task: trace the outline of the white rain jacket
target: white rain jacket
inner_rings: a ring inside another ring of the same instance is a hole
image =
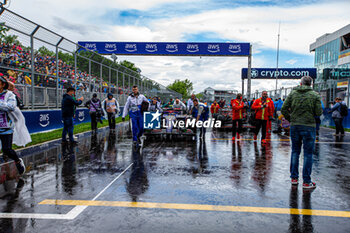
[[[30,142],[32,141],[28,130],[25,123],[25,119],[22,113],[18,107],[16,105],[16,99],[15,94],[11,91],[7,90],[4,100],[0,100],[0,110],[6,112],[11,120],[12,121],[10,125],[14,132],[13,135],[13,144],[15,144],[18,146],[24,146]]]

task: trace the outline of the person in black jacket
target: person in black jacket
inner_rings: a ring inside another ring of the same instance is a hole
[[[66,136],[68,132],[70,142],[75,144],[78,142],[74,141],[73,134],[74,127],[73,123],[73,119],[75,114],[75,106],[77,106],[81,104],[84,98],[82,97],[76,100],[72,97],[75,95],[75,89],[71,87],[67,88],[67,93],[63,95],[62,104],[61,103],[62,113],[62,118],[64,126],[63,128],[62,137],[62,143],[67,143]]]

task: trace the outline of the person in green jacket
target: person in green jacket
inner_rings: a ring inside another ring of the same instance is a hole
[[[311,181],[311,177],[313,158],[312,159],[316,135],[316,122],[315,117],[322,115],[321,99],[318,93],[314,91],[311,86],[313,79],[308,76],[303,76],[299,87],[294,88],[287,98],[283,105],[281,110],[282,114],[291,124],[290,132],[292,144],[291,165],[290,163],[291,181],[292,185],[298,185],[299,169],[299,158],[302,145],[304,150],[303,179],[303,188],[308,189],[316,188],[316,184]]]

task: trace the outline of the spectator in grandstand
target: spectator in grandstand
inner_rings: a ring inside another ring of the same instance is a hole
[[[122,117],[122,120],[125,121],[125,118],[128,113],[131,118],[132,122],[132,127],[133,141],[134,145],[140,144],[141,140],[140,139],[143,133],[143,122],[142,105],[145,103],[149,105],[149,103],[145,96],[139,93],[138,86],[134,85],[132,89],[132,92],[127,99],[124,109]]]
[[[67,143],[66,137],[68,132],[70,142],[73,144],[78,144],[76,143],[78,142],[74,141],[73,134],[74,127],[73,120],[75,113],[75,107],[80,105],[82,102],[84,98],[82,97],[77,100],[76,101],[73,97],[75,94],[75,89],[71,87],[70,87],[68,88],[67,89],[67,93],[63,95],[62,104],[61,103],[62,117],[63,123],[64,125],[62,133],[62,143]]]
[[[25,127],[25,123],[21,125],[23,125],[22,129],[17,129],[20,123],[19,119],[16,114],[14,118],[14,114],[16,111],[16,100],[15,96],[12,92],[7,90],[8,88],[8,81],[4,78],[0,76],[0,135],[0,139],[2,148],[4,155],[6,155],[10,158],[14,160],[19,174],[21,175],[25,173],[25,166],[23,161],[12,148],[13,138],[15,141],[18,136],[24,136],[18,130],[22,131]],[[14,126],[16,122],[17,126]],[[19,110],[17,111],[21,114]],[[17,136],[18,132],[20,134]],[[30,135],[29,138],[30,141]]]
[[[101,124],[103,123],[101,119],[102,113],[101,101],[97,98],[97,94],[95,93],[94,92],[92,99],[86,102],[85,105],[88,109],[89,107],[89,112],[91,120],[91,129],[94,133],[95,132],[97,131],[97,124],[98,120]]]
[[[346,115],[347,117],[348,109],[345,102],[339,97],[338,97],[336,98],[335,99],[335,104],[331,109],[329,112],[332,113],[332,117],[336,127],[336,134],[335,132],[334,136],[345,136],[345,134],[343,124],[343,120]],[[342,108],[344,109],[344,113],[342,112]]]
[[[107,97],[102,103],[104,113],[105,117],[107,117],[109,124],[109,129],[114,131],[115,129],[115,120],[116,116],[118,116],[120,112],[120,109],[118,101],[113,97],[113,94],[109,93],[108,93]]]
[[[232,141],[235,141],[237,136],[237,139],[240,139],[240,134],[242,131],[242,122],[244,111],[244,103],[242,100],[242,94],[238,93],[236,97],[232,102],[231,108],[232,106]],[[238,130],[237,127],[237,123],[238,125]]]
[[[303,174],[303,188],[309,189],[316,188],[316,184],[311,179],[311,175],[313,160],[313,154],[316,132],[316,122],[315,117],[322,114],[321,100],[319,94],[312,90],[312,78],[308,76],[304,76],[301,80],[300,86],[296,87],[288,96],[282,107],[281,112],[284,117],[289,121],[291,125],[290,132],[292,144],[292,149],[290,170],[291,174],[291,185],[298,185],[299,171],[299,157],[301,152],[302,144],[303,144],[304,155]]]
[[[153,97],[151,102],[150,104],[149,111],[152,112],[156,112],[158,110],[159,112],[163,112],[162,108],[160,107],[160,103],[158,101],[157,97]]]
[[[198,99],[194,99],[193,102],[194,105],[192,109],[191,110],[191,115],[198,121],[207,121],[209,117],[209,108],[204,104],[199,102]],[[200,138],[206,137],[205,136],[206,129],[203,127],[201,127],[200,132]]]
[[[262,97],[255,100],[252,106],[252,110],[255,111],[256,127],[254,138],[254,140],[257,140],[257,136],[260,130],[261,128],[262,130],[261,143],[264,144],[266,143],[266,134],[267,122],[269,118],[273,113],[273,109],[271,108],[271,104],[272,100],[268,97],[266,90],[262,92]]]

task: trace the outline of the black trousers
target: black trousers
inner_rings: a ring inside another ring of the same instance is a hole
[[[340,134],[345,134],[343,124],[343,118],[333,118],[334,122],[335,122],[336,130],[336,134],[342,133]]]
[[[91,122],[91,130],[96,130],[97,128],[97,113],[95,112],[90,112]]]
[[[116,125],[115,118],[115,114],[111,113],[107,113],[108,117],[109,127],[111,129],[115,129],[115,123]]]
[[[5,135],[0,135],[0,141],[1,139],[3,153],[16,162],[20,161],[19,160],[19,158],[15,151],[12,148],[12,144],[13,134],[3,134]]]
[[[237,132],[238,133],[240,134],[242,131],[242,120],[240,119],[238,120],[233,120],[232,123],[232,136],[235,137]],[[237,122],[238,124],[238,130],[237,127]]]
[[[256,119],[256,126],[255,135],[259,135],[258,134],[260,130],[261,127],[262,130],[262,139],[266,139],[266,134],[267,120],[262,120]]]

